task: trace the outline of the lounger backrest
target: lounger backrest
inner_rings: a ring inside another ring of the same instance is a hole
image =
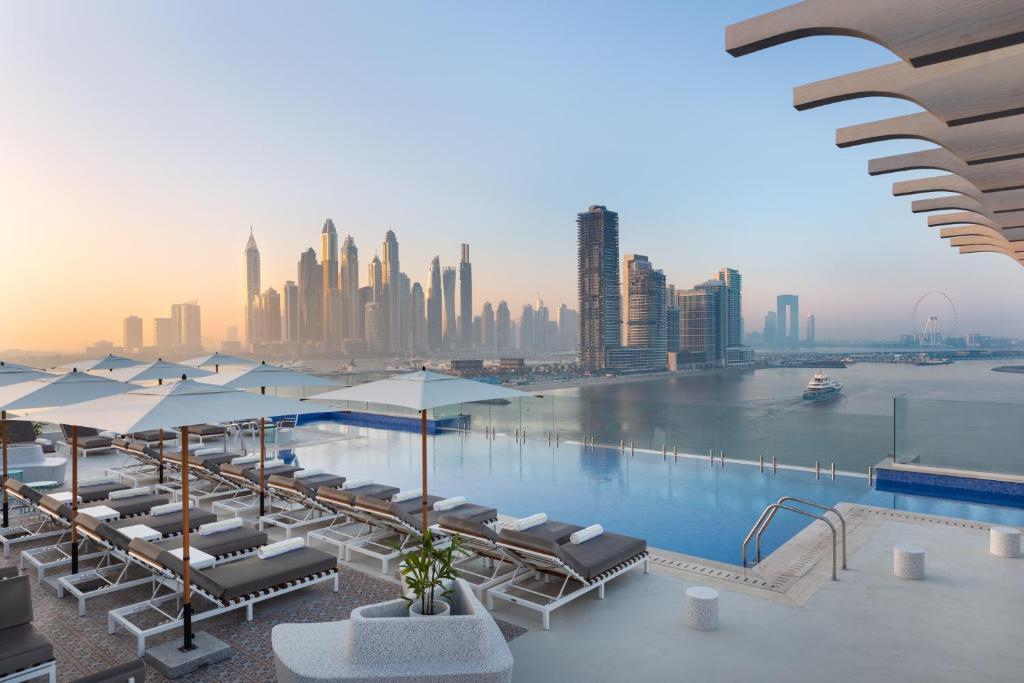
[[[268,485],[274,487],[295,492],[299,491],[294,478],[278,475],[270,475],[267,481]]]
[[[248,465],[237,465],[235,464],[227,463],[220,466],[220,472],[225,475],[235,477],[241,479],[245,479],[245,472],[251,467]]]
[[[388,517],[395,517],[393,503],[375,498],[363,496],[357,496],[355,503],[356,507]]]
[[[50,496],[44,494],[39,501],[39,507],[54,516],[62,518],[66,520],[70,520],[71,510],[69,506]]]
[[[35,443],[36,435],[32,422],[24,421],[8,421],[7,425],[8,433],[8,443],[12,444],[31,443]]]
[[[31,623],[33,619],[33,614],[31,598],[31,588],[27,574],[0,581],[0,605],[4,605],[0,612],[0,630]]]
[[[99,430],[89,427],[79,426],[77,430],[77,436],[80,437],[99,436]],[[70,425],[61,424],[60,426],[65,439],[70,440],[72,437],[72,430]]]
[[[128,545],[128,539],[109,524],[86,513],[80,512],[76,517],[76,526],[83,533],[95,539],[99,539],[111,545],[122,549]]]
[[[330,487],[322,486],[317,489],[316,497],[319,501],[342,507],[349,507],[354,504],[356,497],[352,492]]]
[[[179,560],[158,545],[140,538],[133,538],[130,542],[128,548],[130,554],[157,569],[162,569],[166,568],[176,572],[176,568],[171,560],[177,561],[177,570],[182,568]],[[172,559],[168,560],[166,556]]]
[[[24,483],[12,478],[8,478],[5,483],[6,488],[11,494],[36,505],[40,502],[43,495],[33,488]]]
[[[496,543],[498,539],[498,535],[487,526],[476,522],[466,520],[455,515],[441,514],[438,519],[438,523],[445,531],[458,534],[462,536],[481,540],[492,543]]]
[[[499,543],[506,544],[512,547],[513,551],[519,549],[550,556],[557,558],[559,554],[559,549],[558,544],[551,540],[532,535],[524,532],[503,528],[498,535]]]

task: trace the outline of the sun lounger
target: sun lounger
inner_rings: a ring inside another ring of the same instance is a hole
[[[555,609],[597,588],[599,598],[603,600],[606,583],[634,568],[642,566],[646,574],[649,570],[649,555],[645,540],[633,537],[606,532],[577,544],[570,540],[560,541],[559,535],[567,525],[549,521],[543,528],[533,528],[522,531],[502,528],[498,535],[498,546],[515,558],[519,565],[509,580],[492,587],[487,591],[488,607],[492,607],[495,598],[541,612],[544,630],[550,629],[550,613]],[[543,590],[548,583],[547,577],[562,578],[556,594]],[[545,577],[544,583],[538,586],[534,580],[538,574]]]
[[[79,531],[94,544],[104,549],[104,553],[95,567],[72,575],[60,577],[57,583],[57,595],[62,598],[66,591],[78,600],[80,616],[85,614],[87,601],[92,598],[148,583],[154,580],[151,566],[132,560],[129,551],[130,543],[142,529],[135,525],[128,527],[110,524],[82,515],[76,524]],[[246,557],[268,541],[266,534],[245,526],[204,534],[198,532],[200,525],[189,525],[194,528],[190,538],[190,546],[212,557],[215,563]],[[154,542],[169,552],[180,551],[183,541],[180,523],[178,528],[170,532],[161,534],[162,538]],[[149,528],[153,533],[160,533],[155,529]],[[130,537],[125,532],[134,533]]]
[[[189,435],[190,441],[195,440],[202,444],[211,439],[220,439],[226,441],[226,429],[223,425],[202,424],[189,427]]]
[[[422,496],[396,502],[364,497],[356,498],[355,507],[365,513],[374,525],[389,529],[393,532],[389,537],[355,541],[346,548],[346,559],[350,559],[353,552],[379,560],[382,565],[382,573],[389,574],[389,563],[415,547],[422,526]],[[497,512],[494,508],[468,503],[441,512],[434,509],[434,504],[446,499],[439,496],[428,495],[428,528],[436,525],[439,515],[444,514],[481,524],[497,521]]]
[[[294,530],[331,520],[335,517],[333,511],[317,500],[317,491],[321,488],[332,489],[341,487],[347,481],[344,477],[316,470],[299,471],[290,476],[275,474],[267,477],[267,487],[280,501],[281,509],[261,516],[259,522],[260,529],[264,529],[266,524],[284,529],[286,538],[290,538]]]
[[[312,548],[302,547],[267,559],[251,557],[223,566],[198,568],[193,560],[190,572],[193,608],[192,623],[244,607],[247,620],[252,620],[254,604],[309,586],[330,581],[338,592],[338,568],[334,556]],[[158,582],[150,599],[140,603],[111,610],[108,614],[108,631],[112,633],[119,625],[136,637],[139,656],[145,653],[145,639],[182,626],[183,618],[180,606],[180,587],[183,571],[183,561],[160,546],[135,538],[129,546],[132,557],[149,565],[169,580]],[[132,616],[146,613],[145,626],[134,622]],[[153,626],[154,613],[159,621]]]
[[[515,568],[519,564],[511,554],[503,550],[498,544],[499,536],[491,524],[481,523],[441,513],[435,528],[447,536],[458,536],[464,554],[453,563],[457,576],[465,580],[481,601],[487,589],[510,578]]]
[[[0,626],[0,682],[11,683],[46,677],[52,683],[56,682],[56,667],[52,643],[32,625],[33,615],[29,577],[20,576],[0,581]]]
[[[386,537],[392,533],[389,529],[376,526],[373,522],[372,516],[356,507],[356,500],[361,497],[388,500],[400,491],[397,487],[373,483],[368,483],[348,488],[343,487],[355,482],[348,482],[341,488],[320,487],[317,492],[316,501],[327,509],[333,511],[334,518],[330,526],[309,532],[307,538],[337,547],[338,560],[350,560],[347,548],[352,542]]]
[[[254,461],[247,461],[243,463],[225,464],[220,466],[220,476],[238,488],[238,493],[229,500],[222,500],[214,503],[214,510],[226,514],[238,515],[258,507],[260,488],[260,475],[258,458]],[[275,490],[267,486],[268,478],[275,475],[289,477],[303,469],[294,465],[288,465],[278,460],[266,460],[264,464],[264,486],[263,490],[266,509],[273,511]]]
[[[83,457],[99,452],[108,452],[113,449],[113,439],[110,437],[102,436],[99,431],[93,428],[81,427],[77,427],[77,439],[78,453],[73,455],[79,455]],[[72,439],[72,430],[71,425],[60,425],[62,433],[64,437],[64,443],[70,450]]]
[[[3,546],[4,558],[9,557],[11,548],[15,545],[27,542],[34,542],[48,538],[61,536],[70,526],[70,508],[19,481],[9,478],[5,483],[5,487],[11,500],[17,503],[21,511],[21,524],[0,530],[0,542]]]

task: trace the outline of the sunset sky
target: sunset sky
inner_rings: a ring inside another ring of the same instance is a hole
[[[320,227],[327,216],[359,246],[361,278],[390,225],[400,240],[402,269],[422,282],[432,255],[454,266],[461,241],[471,244],[476,305],[505,298],[514,311],[539,295],[551,306],[575,302],[575,213],[598,203],[620,212],[622,253],[646,253],[676,286],[689,287],[727,265],[743,272],[746,329],[759,329],[778,292],[800,294],[802,314],[815,313],[819,338],[890,338],[910,331],[912,305],[928,290],[944,290],[956,301],[961,332],[1024,336],[1024,317],[1010,301],[1024,281],[1022,268],[997,254],[959,255],[889,190],[896,176],[868,177],[867,159],[928,146],[923,143],[886,143],[839,151],[834,144],[834,128],[915,111],[909,102],[870,99],[799,113],[791,107],[792,86],[896,60],[880,47],[850,38],[809,39],[735,60],[723,51],[723,26],[784,4],[774,0],[636,2],[22,3],[0,4],[0,272],[6,297],[0,348],[78,349],[101,338],[120,343],[123,316],[142,315],[148,344],[151,317],[168,315],[171,303],[195,299],[202,305],[204,336],[218,342],[241,319],[244,245],[251,225],[262,253],[264,288],[294,279],[299,252],[319,243]]]

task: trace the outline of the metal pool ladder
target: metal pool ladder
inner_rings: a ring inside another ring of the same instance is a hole
[[[791,496],[784,496],[774,503],[766,507],[744,540],[742,548],[742,563],[744,567],[752,566],[747,563],[747,554],[748,546],[751,540],[755,541],[755,565],[761,561],[761,538],[779,509],[806,516],[826,523],[831,531],[832,539],[832,580],[837,580],[837,531],[835,525],[826,515],[831,511],[839,520],[842,548],[842,569],[847,570],[846,533],[845,519],[836,509],[812,501]],[[820,510],[821,514],[784,504],[788,502],[798,503]]]

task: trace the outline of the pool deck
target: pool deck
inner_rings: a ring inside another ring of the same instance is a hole
[[[496,601],[493,615],[504,623],[528,629],[509,643],[515,660],[513,681],[586,681],[671,680],[712,681],[767,680],[806,681],[998,681],[1019,680],[1024,666],[1024,648],[1019,647],[1024,609],[1024,559],[1002,559],[989,555],[987,524],[853,505],[842,506],[848,521],[848,569],[839,573],[839,581],[829,581],[829,538],[822,529],[810,526],[750,571],[652,548],[651,574],[633,571],[609,583],[604,601],[593,592],[553,612],[550,631],[542,631],[538,613]],[[281,616],[309,620],[310,611],[288,613],[296,602],[283,600],[280,608],[256,609],[257,632],[239,616],[228,617],[211,629],[230,644],[235,637],[251,648]],[[694,585],[714,586],[720,593],[721,628],[714,632],[695,632],[685,626],[685,589]],[[904,581],[892,575],[892,545],[904,541],[926,548],[926,580]],[[267,680],[266,659],[240,676],[238,656],[178,680]],[[370,593],[387,594],[386,584],[373,583],[373,590],[345,581],[335,619]],[[131,658],[131,643],[122,636],[103,638],[114,662]],[[82,477],[97,474],[122,456],[98,456],[82,461]],[[389,580],[376,567],[359,560],[342,565],[368,578]],[[58,662],[59,680],[69,680],[71,671],[84,672],[81,663]],[[77,630],[80,621],[67,617],[52,620],[52,628]],[[36,601],[57,599],[37,591]],[[71,616],[72,605],[64,604],[60,614]]]

